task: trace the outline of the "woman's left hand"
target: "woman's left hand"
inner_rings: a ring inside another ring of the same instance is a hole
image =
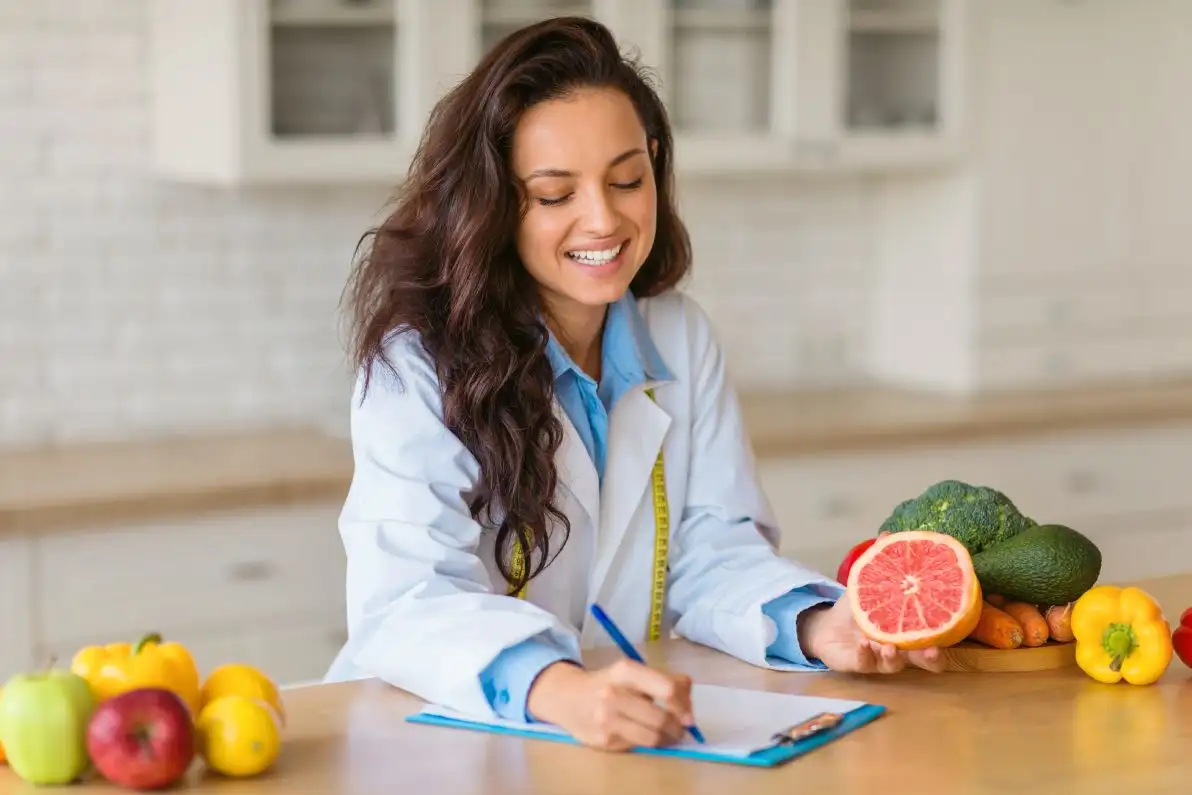
[[[818,659],[831,670],[862,673],[895,673],[904,669],[907,664],[933,672],[944,671],[945,662],[939,649],[935,647],[917,651],[903,652],[891,645],[874,642],[863,635],[855,621],[847,597],[842,597],[829,608],[814,608],[800,617],[798,631],[800,645],[810,658]]]

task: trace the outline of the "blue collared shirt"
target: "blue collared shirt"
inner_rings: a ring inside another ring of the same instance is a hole
[[[609,415],[616,401],[628,391],[652,380],[668,380],[671,376],[653,342],[631,294],[627,294],[609,307],[602,337],[602,372],[599,384],[578,366],[552,336],[546,351],[554,372],[556,396],[592,458],[599,476],[603,478],[607,455]],[[504,718],[518,721],[531,720],[525,708],[529,690],[538,674],[550,664],[563,660],[579,661],[539,636],[505,649],[481,675],[481,683],[491,706]],[[811,606],[833,602],[832,598],[812,588],[800,588],[766,603],[762,612],[775,623],[776,639],[766,650],[769,656],[812,669],[824,669],[822,663],[807,658],[797,643],[796,622],[800,613]]]

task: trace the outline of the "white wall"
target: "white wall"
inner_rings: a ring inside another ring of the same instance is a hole
[[[871,292],[866,372],[887,382],[955,391],[1046,388],[1192,375],[1192,238],[1189,209],[1192,192],[1192,108],[1186,100],[1188,75],[1192,73],[1192,1],[1170,0],[1125,3],[1114,0],[970,0],[975,25],[968,58],[973,76],[966,97],[970,137],[966,163],[942,174],[888,180],[877,195],[874,283]]]
[[[977,67],[975,141],[979,162],[973,173],[980,187],[980,316],[975,324],[978,380],[985,386],[1031,386],[1069,381],[1159,377],[1192,372],[1192,107],[1188,102],[1187,78],[1192,72],[1192,2],[1177,0],[1059,2],[1055,0],[975,0],[981,11],[981,31],[972,56]]]
[[[342,427],[348,404],[337,306],[355,243],[387,199],[385,191],[296,189],[235,192],[157,184],[148,175],[146,8],[151,0],[0,0],[0,323],[0,445],[148,434],[292,421],[321,421]],[[744,385],[797,385],[845,381],[858,373],[870,257],[870,196],[857,181],[831,180],[816,184],[754,182],[684,185],[682,201],[698,253],[693,291],[704,300],[726,339],[733,369]]]
[[[1188,207],[1192,205],[1192,107],[1184,100],[1192,62],[1192,1],[1083,0],[973,0],[970,162],[942,174],[892,178],[877,186],[859,178],[684,181],[680,200],[697,248],[693,289],[717,322],[741,387],[800,387],[847,383],[872,375],[897,383],[955,390],[1028,387],[1192,373],[1192,277]],[[360,188],[229,191],[158,184],[149,177],[146,12],[150,0],[0,0],[0,445],[295,422],[345,426],[347,390],[337,307],[355,243],[386,202],[386,191]]]

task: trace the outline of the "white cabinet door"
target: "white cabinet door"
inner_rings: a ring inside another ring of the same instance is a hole
[[[279,627],[253,633],[245,638],[247,660],[265,672],[282,687],[320,681],[347,639],[346,625],[342,616],[337,619],[329,617],[319,620],[313,615],[311,620],[285,627]]]
[[[33,549],[32,544],[23,537],[0,538],[0,604],[4,605],[0,616],[0,685],[14,674],[30,670],[36,666],[45,664],[46,660],[35,660],[35,615]]]
[[[426,5],[408,0],[377,0],[352,5],[315,0],[156,0],[149,4],[153,166],[157,174],[167,179],[219,184],[286,182],[396,182],[402,175],[422,129],[434,70],[451,68],[435,59],[439,52],[425,47],[426,20],[416,13]],[[435,0],[444,9],[442,19],[455,9],[455,0]]]
[[[1188,572],[1188,561],[1192,559],[1192,508],[1183,510],[1153,511],[1108,515],[1083,523],[1082,530],[1096,543],[1102,554],[1101,582],[1126,581]],[[1178,620],[1178,614],[1169,618]]]
[[[965,142],[969,43],[969,0],[838,0],[842,22],[842,54],[836,61],[838,72],[834,83],[841,95],[831,98],[839,112],[839,157],[844,168],[893,168],[942,162],[960,154]]]
[[[168,636],[265,627],[311,616],[343,613],[345,564],[336,522],[339,505],[326,505],[234,512],[110,531],[98,530],[38,538],[38,599],[41,640],[50,643],[87,637],[134,641],[144,633],[159,632]]]
[[[625,51],[633,52],[656,79],[658,92],[667,109],[675,140],[675,170],[681,175],[768,172],[792,166],[792,140],[782,126],[794,101],[794,69],[781,68],[794,54],[779,25],[785,0],[594,0],[593,15],[609,26]]]
[[[881,170],[938,162],[954,156],[963,134],[969,0],[595,0],[594,11],[660,78],[662,95],[675,128],[677,168],[681,174],[760,172],[806,169]]]

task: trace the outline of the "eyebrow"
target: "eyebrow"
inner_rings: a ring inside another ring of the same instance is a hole
[[[526,182],[541,177],[560,177],[565,178],[575,176],[574,172],[561,169],[549,168],[534,170],[525,179]],[[612,167],[621,163],[636,155],[645,154],[645,150],[640,148],[635,148],[626,151],[617,156],[610,161],[609,166]]]

